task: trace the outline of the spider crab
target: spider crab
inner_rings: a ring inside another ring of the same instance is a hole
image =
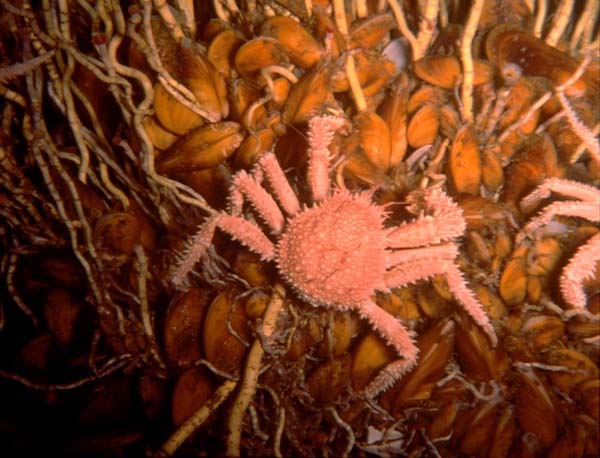
[[[541,229],[547,226],[555,216],[579,217],[594,222],[600,222],[600,190],[591,186],[575,181],[558,178],[548,178],[529,194],[522,199],[520,205],[523,212],[529,213],[544,199],[554,193],[577,200],[557,201],[552,203],[547,206],[525,226],[517,239],[518,243],[526,237],[534,238],[540,234]],[[585,280],[593,278],[597,263],[600,259],[600,233],[596,233],[583,245],[576,252],[562,271],[559,281],[561,293],[566,303],[576,310],[584,310],[587,302],[583,284]]]
[[[480,304],[467,286],[454,260],[458,254],[458,246],[453,240],[463,234],[466,225],[461,210],[440,188],[425,190],[421,196],[425,211],[413,221],[394,227],[384,227],[387,215],[384,207],[371,203],[372,192],[351,192],[343,188],[330,189],[328,146],[337,130],[345,124],[343,117],[319,116],[309,122],[309,149],[308,182],[313,200],[312,206],[301,205],[273,153],[262,155],[252,173],[241,171],[234,176],[230,190],[228,211],[215,213],[202,224],[179,263],[173,277],[174,284],[180,284],[197,261],[206,253],[216,229],[220,229],[268,261],[275,262],[279,273],[301,298],[315,306],[331,307],[341,311],[356,310],[403,358],[386,366],[367,387],[366,396],[373,397],[386,389],[410,369],[417,360],[418,349],[407,330],[398,319],[375,304],[371,297],[378,291],[384,292],[439,273],[446,278],[450,291],[487,334],[493,345],[497,342],[495,332]],[[270,229],[274,242],[254,223],[244,218],[242,210],[245,199],[250,203],[254,211]],[[274,197],[262,185],[267,185]]]

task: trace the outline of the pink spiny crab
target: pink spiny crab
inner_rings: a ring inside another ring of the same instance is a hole
[[[271,152],[262,156],[251,174],[241,171],[234,176],[229,196],[230,206],[227,212],[218,212],[208,218],[193,238],[174,273],[173,282],[179,285],[194,265],[206,252],[211,243],[214,231],[219,228],[261,256],[264,261],[274,261],[281,276],[304,300],[313,305],[358,312],[403,358],[387,365],[367,387],[365,395],[372,397],[386,389],[412,367],[417,360],[418,350],[406,329],[399,320],[375,304],[371,298],[378,291],[387,291],[439,273],[446,278],[450,291],[488,335],[492,344],[497,344],[495,332],[481,306],[467,286],[454,260],[459,252],[454,239],[461,236],[465,229],[465,222],[459,207],[440,188],[424,190],[421,196],[425,209],[416,220],[394,227],[384,226],[387,216],[384,208],[372,203],[370,192],[351,192],[342,188],[330,189],[328,146],[335,132],[345,124],[344,118],[331,116],[314,117],[309,124],[309,157],[308,180],[313,199],[312,206],[302,206],[287,180],[275,156]],[[272,239],[264,234],[256,224],[244,218],[242,211],[245,198],[252,206],[254,211],[272,231]],[[264,181],[272,192],[274,199],[263,186]]]
[[[521,200],[520,206],[525,213],[529,213],[544,199],[554,193],[578,200],[559,201],[549,204],[523,228],[517,239],[518,244],[524,237],[534,237],[539,236],[541,229],[545,227],[557,216],[579,217],[594,222],[600,222],[600,190],[591,186],[571,180],[556,178],[548,178],[534,190]],[[597,233],[581,246],[562,271],[559,282],[562,295],[566,303],[575,309],[584,310],[587,301],[583,285],[584,281],[593,277],[597,263],[600,259],[600,233]]]

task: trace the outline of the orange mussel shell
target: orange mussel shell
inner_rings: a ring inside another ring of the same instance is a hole
[[[514,63],[520,67],[524,75],[546,77],[552,80],[554,84],[559,85],[565,82],[567,78],[575,72],[579,65],[578,61],[570,56],[547,44],[544,41],[507,24],[498,26],[490,32],[486,41],[486,51],[488,58],[496,64],[501,69],[508,63]],[[599,84],[596,70],[590,66],[584,73],[579,87],[575,86],[574,89],[580,91],[585,90],[591,98],[598,98]]]

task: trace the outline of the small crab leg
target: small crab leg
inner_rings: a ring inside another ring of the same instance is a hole
[[[427,191],[424,197],[425,209],[432,212],[432,215],[422,216],[413,221],[404,224],[391,231],[388,235],[387,247],[392,248],[410,248],[431,245],[462,236],[466,228],[466,224],[460,208],[452,199],[439,189],[434,188]]]
[[[398,266],[407,262],[417,261],[428,258],[433,260],[441,258],[451,260],[455,258],[458,254],[458,247],[453,243],[446,243],[444,244],[427,247],[398,250],[388,252],[388,267]]]
[[[373,327],[398,353],[403,359],[392,363],[385,367],[369,385],[366,389],[366,396],[373,397],[389,387],[393,383],[400,378],[415,365],[419,351],[408,332],[399,320],[372,302],[368,302],[356,308],[360,315],[371,323]]]
[[[308,181],[313,197],[315,203],[323,200],[329,193],[330,180],[329,175],[329,151],[328,147],[333,139],[335,132],[345,124],[344,118],[333,116],[321,116],[310,119],[309,123],[309,130],[308,135],[309,147]]]
[[[589,202],[597,202],[600,207],[600,191],[593,187],[576,181],[557,178],[550,178],[545,180],[534,190],[522,199],[520,203],[521,210],[525,213],[529,213],[538,205],[540,201],[550,196],[552,192],[568,197],[582,201]]]
[[[277,200],[286,213],[291,216],[294,215],[300,211],[300,204],[294,192],[285,176],[277,159],[273,153],[269,152],[261,156],[258,162],[259,167],[261,168],[272,188]]]
[[[218,213],[208,218],[200,227],[198,231],[191,240],[174,270],[171,280],[174,285],[179,286],[183,284],[186,276],[193,268],[197,261],[201,259],[206,253],[211,243],[215,231],[218,227],[246,246],[251,250],[259,254],[262,259],[269,261],[274,259],[275,255],[275,246],[263,233],[260,228],[250,222],[239,217],[230,215],[225,213]]]
[[[582,281],[593,278],[598,260],[600,260],[600,232],[592,237],[582,246],[577,251],[563,270],[560,279],[560,288],[564,299],[568,304],[577,309],[584,309],[586,305],[586,297]]]
[[[274,234],[278,234],[283,230],[284,224],[284,217],[276,202],[271,196],[258,182],[255,177],[250,175],[244,171],[239,171],[233,179],[231,196],[236,196],[236,200],[232,199],[233,206],[232,211],[236,214],[241,213],[241,204],[243,203],[235,191],[241,192],[248,200],[260,216],[271,229]]]
[[[596,222],[600,221],[600,202],[563,201],[557,201],[545,207],[538,215],[531,219],[518,235],[516,240],[519,244],[525,236],[532,238],[542,227],[547,225],[556,216],[566,216],[583,218],[587,220]]]
[[[385,279],[385,283],[388,288],[392,288],[406,285],[417,280],[440,274],[444,276],[447,282],[449,290],[462,306],[465,310],[486,333],[494,347],[497,345],[497,337],[495,331],[481,305],[472,292],[467,286],[462,274],[451,258],[444,259],[442,252],[438,252],[436,257],[423,258],[418,260],[403,262],[388,271]]]

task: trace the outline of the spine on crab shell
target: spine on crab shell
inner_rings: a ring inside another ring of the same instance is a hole
[[[584,309],[587,301],[583,285],[583,281],[593,278],[595,272],[596,264],[600,258],[600,233],[593,236],[589,241],[579,248],[563,270],[560,279],[560,287],[563,298],[571,306],[578,309]]]
[[[200,258],[204,256],[208,249],[212,241],[216,229],[218,225],[219,217],[220,216],[216,215],[208,218],[200,227],[181,254],[176,265],[171,278],[171,282],[177,287],[182,287],[188,274],[193,268]]]

